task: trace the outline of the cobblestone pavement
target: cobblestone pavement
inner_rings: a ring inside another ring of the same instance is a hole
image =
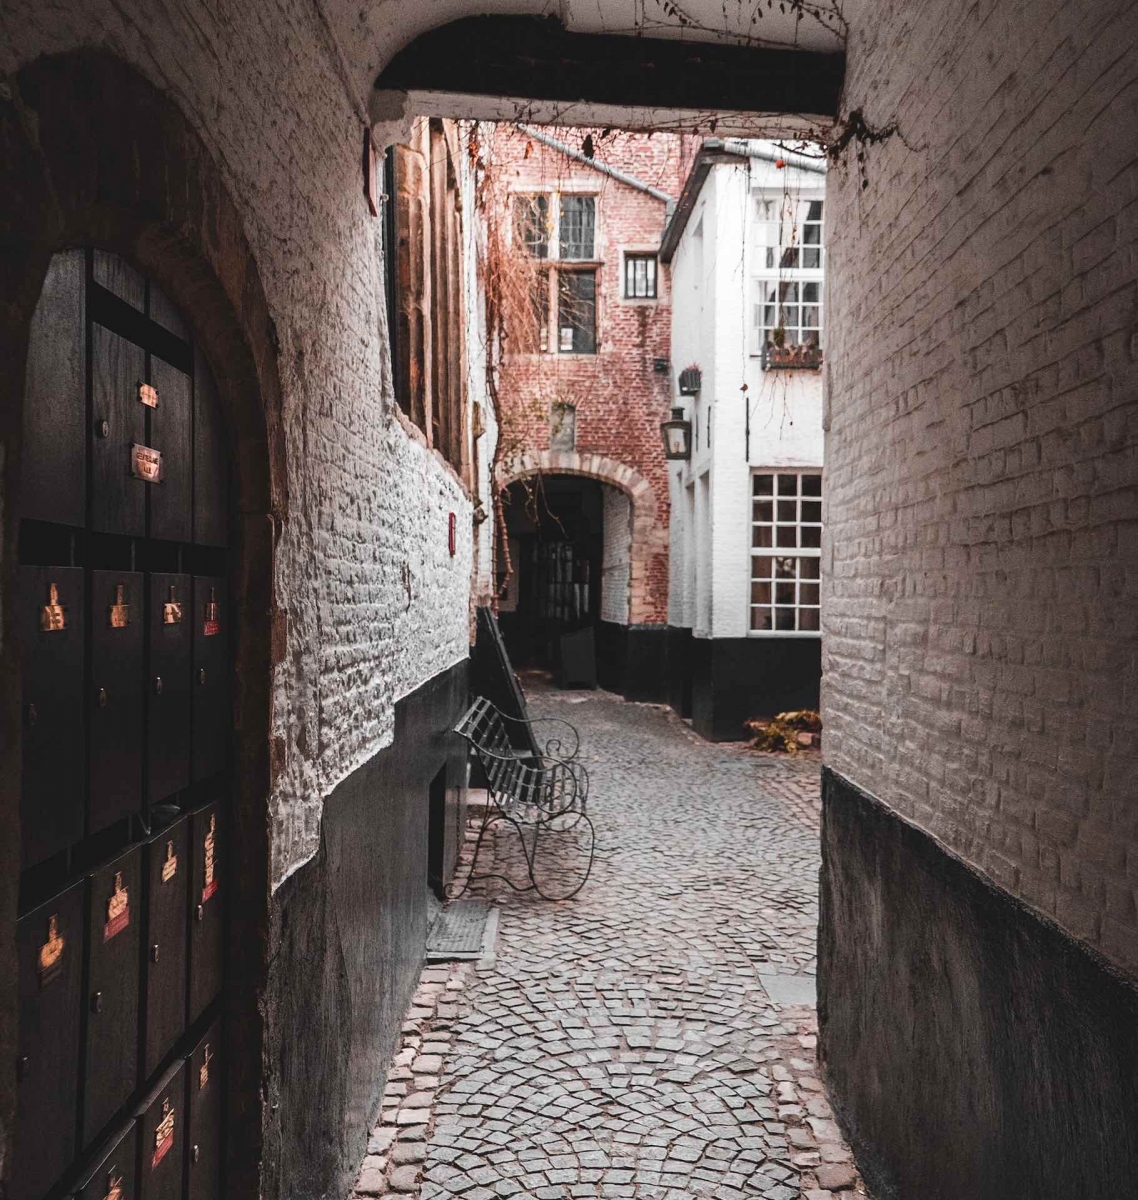
[[[797,1002],[815,967],[818,765],[705,743],[664,709],[626,703],[606,694],[537,692],[531,699],[532,714],[565,716],[581,729],[583,759],[592,777],[590,812],[597,826],[597,859],[592,877],[577,899],[553,904],[491,882],[481,890],[501,906],[496,958],[491,962],[427,967],[408,1019],[356,1194],[420,1194],[421,1200],[596,1197],[836,1200],[865,1192],[834,1122],[815,1069],[815,1018],[810,1006],[779,1007],[769,993]],[[503,830],[496,841],[494,869],[523,882],[515,836]],[[579,860],[567,838],[548,848],[545,870],[565,876]]]

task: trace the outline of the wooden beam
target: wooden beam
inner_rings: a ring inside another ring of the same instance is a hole
[[[475,16],[458,20],[422,34],[394,56],[375,81],[376,90],[448,93],[562,103],[772,114],[805,114],[836,118],[845,67],[844,54],[567,31],[555,17]]]

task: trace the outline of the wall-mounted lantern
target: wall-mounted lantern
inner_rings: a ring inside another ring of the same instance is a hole
[[[660,427],[664,443],[666,460],[689,460],[691,456],[692,432],[692,423],[684,418],[682,408],[672,408],[672,419],[662,423]]]
[[[700,393],[701,387],[701,371],[699,367],[693,364],[683,369],[679,375],[678,382],[680,394],[686,396],[694,396]]]

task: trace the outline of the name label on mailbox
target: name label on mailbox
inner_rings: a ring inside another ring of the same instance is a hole
[[[183,618],[183,605],[177,598],[176,585],[170,584],[168,590],[168,597],[163,607],[163,624],[168,625],[180,624]]]
[[[116,584],[116,600],[109,608],[109,623],[112,628],[126,628],[130,623],[130,605],[125,602],[125,584]]]
[[[174,850],[174,844],[173,840],[168,840],[166,846],[166,851],[161,873],[161,879],[164,884],[174,878],[177,872],[178,860]]]
[[[47,937],[39,952],[38,961],[38,978],[40,988],[47,986],[61,974],[63,966],[63,959],[66,941],[59,931],[58,924],[58,914],[52,914],[48,920]]]
[[[41,610],[41,629],[45,632],[59,631],[66,628],[66,615],[64,607],[60,604],[57,584],[53,582],[49,584],[49,597],[48,601]]]
[[[116,1169],[113,1166],[107,1177],[107,1192],[103,1200],[123,1200],[122,1183],[122,1177],[115,1174]]]
[[[137,443],[131,443],[131,474],[142,481],[150,483],[159,483],[162,478],[162,455],[160,451]]]
[[[157,1166],[172,1148],[174,1144],[175,1111],[168,1097],[162,1100],[162,1110],[163,1116],[156,1129],[155,1136],[155,1147],[151,1163],[152,1169]]]
[[[128,927],[130,922],[129,891],[124,885],[121,872],[115,872],[114,888],[106,906],[107,918],[104,926],[103,937],[104,943],[108,942]]]
[[[155,388],[151,385],[143,383],[139,385],[139,398],[142,404],[152,409],[158,408],[158,394]]]
[[[199,1077],[198,1081],[199,1091],[204,1090],[209,1081],[210,1075],[210,1064],[213,1057],[209,1044],[207,1043],[204,1048],[203,1062],[199,1070]]]
[[[203,840],[203,860],[204,864],[203,879],[202,904],[206,903],[216,892],[218,888],[218,882],[215,872],[216,861],[215,850],[216,816],[211,815],[209,829]]]
[[[219,634],[221,629],[220,616],[220,606],[216,599],[216,589],[211,587],[209,600],[204,604],[203,621],[203,636],[209,637]]]

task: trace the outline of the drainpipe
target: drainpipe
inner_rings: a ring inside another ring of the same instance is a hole
[[[676,202],[675,198],[667,193],[646,183],[625,172],[589,157],[566,144],[530,126],[518,125],[519,130],[540,143],[626,185],[665,203],[669,208],[669,212]]]
[[[722,143],[724,149],[741,155],[809,172],[822,175],[827,175],[827,166],[823,161],[791,151],[773,151],[747,139],[725,138]]]

